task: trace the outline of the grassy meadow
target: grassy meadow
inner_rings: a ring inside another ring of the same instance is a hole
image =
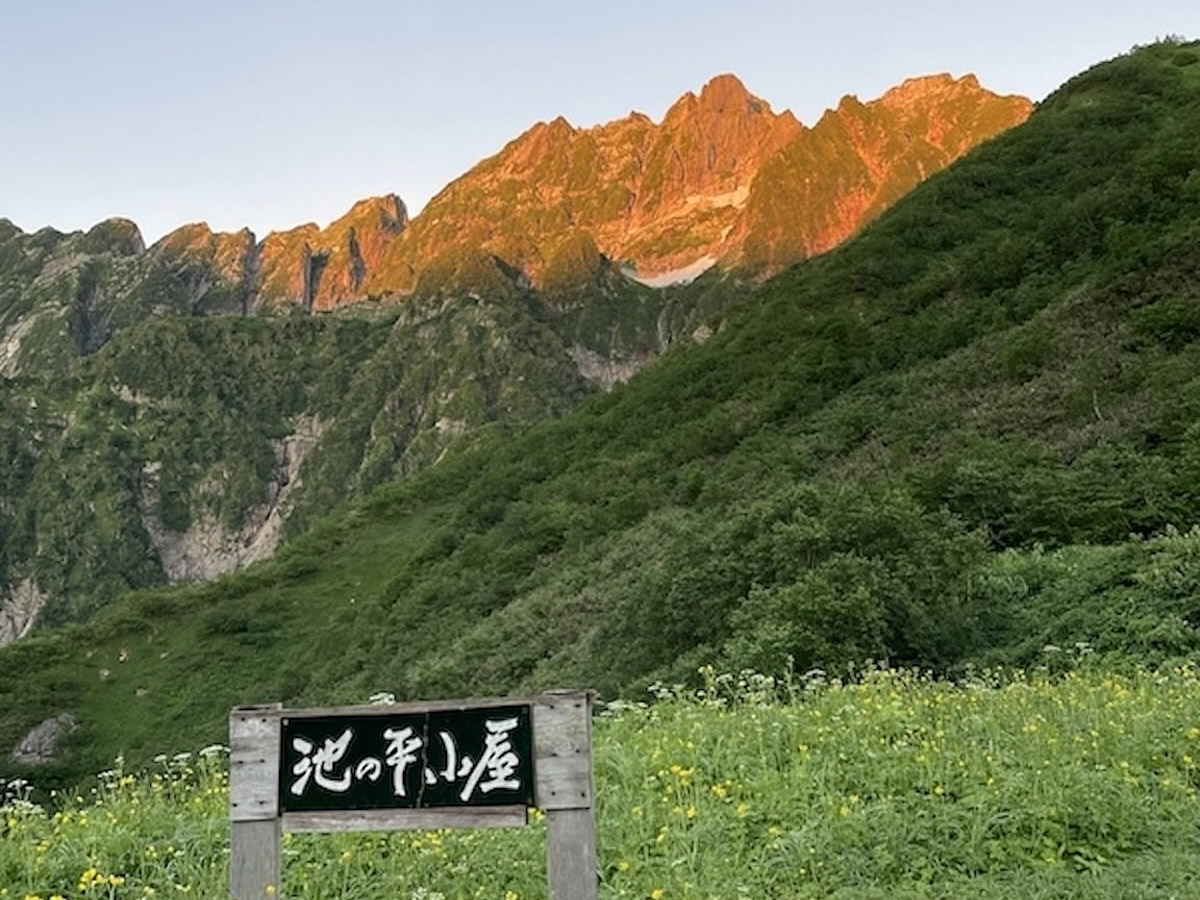
[[[1113,676],[1091,667],[1085,653],[1082,664],[1053,677],[1046,670],[979,673],[954,684],[907,671],[870,669],[842,682],[814,673],[789,681],[701,672],[706,687],[697,693],[657,687],[650,703],[613,703],[599,715],[594,733],[602,898],[678,898],[1167,898],[1193,896],[1200,879],[1200,672],[1189,667]],[[226,755],[215,746],[193,755],[161,756],[147,772],[103,772],[93,786],[33,804],[26,786],[11,784],[0,821],[0,899],[224,897],[228,854]],[[535,810],[529,829],[285,836],[282,896],[309,900],[386,898],[515,900],[545,896],[544,818]]]

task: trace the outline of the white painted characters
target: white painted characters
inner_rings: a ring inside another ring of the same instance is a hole
[[[407,798],[411,767],[420,766],[425,788],[442,784],[462,786],[457,796],[462,803],[470,803],[477,792],[485,795],[497,790],[519,790],[523,787],[520,775],[521,761],[511,739],[521,723],[518,717],[484,719],[484,747],[477,759],[460,751],[457,737],[448,730],[437,730],[436,735],[444,758],[436,769],[424,738],[410,725],[388,727],[381,733],[385,743],[382,761],[378,756],[364,756],[355,761],[347,758],[355,736],[352,728],[346,727],[337,738],[329,737],[320,742],[298,735],[291,738],[292,748],[301,756],[290,769],[294,779],[288,789],[293,796],[302,797],[311,783],[321,790],[344,795],[355,783],[380,781],[385,768],[389,770],[393,797]]]
[[[333,768],[345,755],[353,738],[353,731],[348,727],[337,739],[327,738],[320,747],[302,736],[294,737],[292,743],[294,749],[303,755],[292,769],[292,774],[299,776],[289,789],[295,796],[302,796],[311,777],[319,787],[334,793],[343,793],[349,789],[351,782],[351,774],[348,769],[339,776],[333,776]]]
[[[516,717],[498,720],[485,720],[485,749],[459,796],[467,803],[477,786],[485,794],[497,789],[520,789],[520,780],[513,777],[520,764],[519,758],[513,750],[510,739],[511,732],[519,725]],[[485,772],[488,779],[480,781]]]
[[[388,743],[386,762],[392,768],[393,792],[395,796],[406,797],[405,774],[408,766],[419,759],[417,752],[423,747],[423,740],[415,736],[411,725],[399,729],[389,728],[384,731],[384,736]]]

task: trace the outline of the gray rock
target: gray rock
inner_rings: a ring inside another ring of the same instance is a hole
[[[15,747],[10,756],[12,762],[21,765],[35,765],[48,762],[53,759],[61,741],[77,727],[76,719],[70,713],[61,713],[38,724]]]
[[[6,595],[0,584],[0,646],[10,643],[24,636],[32,628],[38,614],[48,599],[33,579],[28,577],[9,589]]]

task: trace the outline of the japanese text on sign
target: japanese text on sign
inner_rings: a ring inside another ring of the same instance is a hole
[[[409,714],[283,719],[282,733],[282,764],[280,768],[280,800],[284,811],[533,804],[532,739],[529,706]]]

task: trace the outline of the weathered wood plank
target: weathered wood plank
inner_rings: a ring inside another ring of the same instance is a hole
[[[280,824],[278,818],[259,821],[234,821],[231,825],[230,892],[234,900],[278,900],[280,880]]]
[[[550,900],[596,900],[598,893],[598,877],[594,809],[582,809],[547,810],[547,851],[549,894]]]
[[[275,704],[270,707],[246,708],[237,708],[230,712],[229,726],[230,746],[231,750],[243,749],[247,751],[275,747],[280,734],[279,719],[282,712],[281,704]]]
[[[236,709],[230,714],[230,819],[235,822],[274,819],[279,813],[278,795],[280,748],[280,706],[270,708]]]
[[[533,718],[535,757],[536,803],[545,810],[587,808],[592,806],[591,735],[591,695],[581,692],[542,696],[533,708]]]
[[[572,695],[548,696],[539,699],[533,706],[533,723],[535,742],[535,753],[537,758],[552,756],[583,756],[590,752],[591,699],[589,695],[581,693]]]
[[[512,827],[524,826],[527,822],[527,809],[523,806],[497,806],[491,807],[420,809],[390,809],[347,811],[312,811],[283,813],[282,820],[284,830],[291,832],[318,832],[415,829]]]
[[[539,757],[535,764],[535,804],[544,810],[586,808],[592,807],[592,774],[589,756],[579,757]]]

